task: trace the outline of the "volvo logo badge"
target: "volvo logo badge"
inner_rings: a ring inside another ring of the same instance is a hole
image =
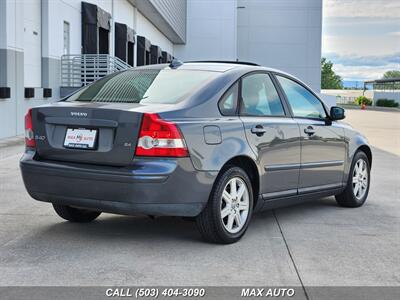
[[[71,116],[82,117],[87,117],[88,114],[84,112],[70,112]]]

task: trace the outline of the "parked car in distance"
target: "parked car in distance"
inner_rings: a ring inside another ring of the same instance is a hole
[[[298,79],[284,72],[251,64],[222,62],[196,62],[182,63],[175,61],[170,64],[144,66],[112,74],[103,78],[60,101],[31,109],[26,116],[26,150],[20,162],[25,187],[33,199],[52,203],[57,214],[70,222],[88,222],[94,220],[103,212],[131,215],[135,214],[194,217],[200,232],[207,241],[218,243],[234,243],[243,236],[254,212],[334,195],[338,204],[347,207],[359,207],[366,201],[370,184],[371,150],[365,137],[340,120],[345,117],[343,108],[337,107],[327,108],[314,92]]]

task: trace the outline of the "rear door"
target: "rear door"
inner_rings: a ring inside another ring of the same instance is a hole
[[[297,194],[300,160],[300,143],[299,128],[297,124],[287,113],[287,109],[281,99],[269,74],[265,73],[252,73],[241,79],[240,106],[240,117],[244,125],[246,137],[251,147],[258,157],[258,163],[261,167],[260,187],[260,191],[265,199],[293,195]]]
[[[276,76],[285,94],[291,109],[294,119],[299,124],[301,139],[301,163],[299,183],[299,193],[304,193],[339,187],[342,185],[342,181],[344,168],[345,149],[344,131],[333,122],[329,121],[323,105],[319,99],[304,86],[298,82],[283,76]]]

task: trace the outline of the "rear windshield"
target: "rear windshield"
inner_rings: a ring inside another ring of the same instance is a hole
[[[216,72],[193,70],[151,69],[145,69],[143,70],[130,70],[113,74],[103,78],[73,94],[66,100],[73,101],[110,102],[135,103],[157,103],[174,104],[180,102],[189,93],[218,75]]]

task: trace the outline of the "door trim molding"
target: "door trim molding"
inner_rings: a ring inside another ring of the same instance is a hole
[[[277,164],[266,166],[264,166],[265,171],[276,171],[287,170],[298,169],[302,166],[298,163],[294,163],[290,164]]]
[[[265,171],[279,171],[283,170],[302,169],[307,169],[325,167],[340,166],[344,164],[344,160],[335,160],[331,161],[328,161],[314,162],[298,164],[299,163],[285,164],[277,164],[266,166],[264,166]]]
[[[340,166],[344,164],[344,161],[342,160],[335,160],[331,161],[326,161],[316,162],[306,163],[302,163],[300,167],[301,169],[305,169],[316,168],[325,167]]]
[[[288,196],[297,195],[297,189],[293,189],[289,190],[275,192],[271,192],[262,194],[263,199],[265,200],[274,198],[278,198]]]

